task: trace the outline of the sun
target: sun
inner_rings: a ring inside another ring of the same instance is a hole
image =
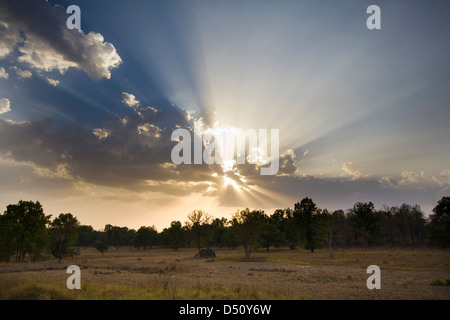
[[[241,190],[241,188],[237,183],[236,181],[230,178],[225,175],[223,177],[224,181],[224,185],[226,186],[230,186],[239,191]]]

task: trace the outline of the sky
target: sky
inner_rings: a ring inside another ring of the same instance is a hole
[[[0,0],[0,211],[19,200],[40,201],[46,214],[72,213],[83,223],[100,230],[107,224],[136,228],[153,225],[160,231],[176,219],[183,223],[190,212],[200,208],[215,217],[230,217],[238,208],[263,209],[268,215],[278,208],[291,207],[305,197],[310,197],[320,208],[347,210],[357,202],[373,201],[375,207],[419,204],[428,216],[439,199],[450,194],[450,22],[450,2],[434,0],[388,1],[376,0],[304,1],[226,0],[108,1]],[[225,129],[279,130],[279,169],[276,175],[260,175],[261,164],[173,164],[171,152],[178,142],[170,138],[175,129],[184,128],[192,132],[196,124],[201,124],[202,132],[218,132]],[[367,7],[373,4],[380,7],[381,30],[367,29]],[[81,29],[68,29],[66,22],[71,14],[65,13],[68,5],[78,5],[81,11]]]

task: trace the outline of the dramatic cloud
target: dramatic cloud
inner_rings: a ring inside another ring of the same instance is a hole
[[[4,58],[8,55],[13,51],[16,44],[18,42],[21,40],[19,32],[17,28],[13,27],[12,27],[7,23],[0,20],[0,59]]]
[[[0,58],[9,54],[17,43],[23,41],[16,35],[19,29],[23,31],[26,37],[23,45],[18,47],[20,54],[18,61],[27,63],[32,67],[44,71],[50,71],[57,70],[61,73],[66,72],[68,68],[72,67],[84,70],[92,79],[99,80],[103,78],[110,79],[111,75],[110,70],[119,66],[123,62],[111,43],[105,42],[101,34],[93,32],[86,34],[81,30],[71,30],[66,27],[66,20],[67,16],[63,7],[57,5],[51,6],[47,1],[15,1],[7,0],[0,3],[0,18],[1,24],[0,45],[1,43]]]
[[[60,53],[55,49],[49,46],[44,42],[37,40],[35,41],[27,40],[22,47],[19,48],[19,52],[23,54],[17,59],[21,62],[29,63],[32,67],[49,72],[53,70],[58,70],[62,74],[67,71],[68,67],[76,67],[78,66],[75,62],[65,59],[64,55]]]
[[[177,143],[171,140],[172,133],[176,127],[186,128],[193,134],[193,123],[197,120],[184,111],[175,107],[164,110],[148,107],[139,107],[139,103],[133,95],[124,93],[122,98],[134,108],[135,112],[123,118],[119,117],[112,119],[99,128],[93,129],[89,132],[74,126],[56,130],[49,119],[45,119],[22,122],[16,122],[0,119],[0,148],[10,161],[31,163],[35,171],[39,168],[43,172],[60,172],[64,167],[65,179],[72,179],[93,185],[125,189],[140,193],[149,192],[180,196],[198,193],[204,196],[231,197],[231,191],[220,193],[230,187],[247,192],[253,191],[255,186],[262,185],[278,178],[261,176],[257,165],[239,165],[233,164],[229,167],[217,164],[211,165],[173,165],[171,158],[171,150]],[[293,149],[281,154],[278,174],[285,177],[294,175],[298,170]]]
[[[0,67],[0,78],[7,79],[9,78],[9,75],[3,67]]]
[[[5,98],[1,98],[3,99],[0,99],[0,114],[2,114],[10,111],[10,103],[9,99]]]
[[[123,118],[117,117],[98,128],[87,131],[75,126],[56,129],[51,120],[45,119],[21,122],[0,119],[0,164],[5,172],[4,177],[16,184],[17,176],[24,191],[32,186],[45,185],[52,191],[59,183],[67,193],[87,192],[92,188],[106,188],[115,194],[122,190],[127,193],[132,192],[135,196],[152,194],[167,197],[175,196],[180,198],[195,194],[199,196],[216,198],[219,205],[227,207],[246,207],[267,208],[286,207],[306,196],[312,197],[320,206],[332,209],[345,209],[358,201],[373,201],[380,206],[385,203],[395,205],[399,197],[410,203],[433,202],[436,193],[449,186],[450,170],[435,176],[441,184],[436,183],[426,190],[408,187],[407,191],[389,177],[377,179],[362,174],[353,163],[343,163],[349,178],[326,178],[296,175],[298,170],[295,153],[290,149],[280,156],[279,175],[261,176],[256,165],[241,165],[231,164],[227,167],[219,165],[174,165],[169,157],[175,142],[171,141],[171,133],[177,126],[187,128],[192,132],[193,121],[185,111],[176,108],[167,110],[149,110],[138,107],[136,112]],[[415,179],[415,174],[402,173],[402,179]],[[168,126],[162,125],[173,119],[179,119]],[[15,178],[13,172],[19,173]]]
[[[48,170],[55,170],[60,166],[64,166],[71,176],[78,177],[87,183],[112,187],[123,188],[140,192],[150,191],[175,193],[172,189],[176,188],[178,193],[190,193],[204,188],[205,190],[210,186],[205,182],[210,175],[208,166],[174,166],[171,161],[170,154],[175,142],[171,141],[171,135],[176,125],[188,128],[191,124],[187,119],[187,114],[182,110],[175,108],[164,111],[151,108],[140,108],[134,113],[124,118],[116,118],[106,123],[103,128],[93,129],[89,132],[75,126],[56,130],[51,120],[45,119],[22,122],[16,122],[0,119],[0,151],[8,153],[10,160],[21,162],[32,162],[34,166]],[[166,126],[170,121],[174,127]],[[195,183],[195,187],[187,182]],[[182,180],[187,183],[181,185]],[[177,118],[177,122],[172,121]]]
[[[27,79],[32,77],[32,73],[31,72],[27,70],[23,70],[19,68],[16,66],[11,66],[10,69],[14,71],[17,75],[19,77],[23,79]]]

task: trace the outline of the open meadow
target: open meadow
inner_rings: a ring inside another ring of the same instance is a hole
[[[445,300],[450,299],[450,251],[441,249],[421,248],[356,248],[335,250],[333,259],[329,258],[328,250],[320,249],[313,253],[303,249],[293,251],[286,248],[256,251],[246,261],[243,250],[216,249],[216,258],[195,258],[196,249],[187,248],[176,250],[158,248],[143,250],[131,248],[112,249],[103,255],[92,248],[82,248],[79,255],[73,258],[66,258],[60,263],[52,257],[38,262],[12,262],[0,264],[0,299],[262,299],[337,299],[341,300],[364,299],[422,299]],[[70,265],[78,265],[81,269],[81,290],[69,290],[66,286],[67,275],[66,268]],[[365,283],[369,276],[366,272],[368,265],[378,265],[381,270],[381,289],[369,290]]]

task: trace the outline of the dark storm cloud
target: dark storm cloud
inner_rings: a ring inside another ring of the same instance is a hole
[[[116,116],[101,127],[87,131],[75,125],[58,128],[50,118],[20,122],[0,119],[0,148],[2,156],[13,161],[31,163],[33,166],[55,172],[62,167],[67,171],[66,179],[73,179],[97,185],[122,188],[140,192],[160,192],[173,195],[184,195],[194,192],[198,192],[207,195],[217,194],[217,186],[222,183],[221,178],[224,172],[221,165],[173,165],[170,153],[177,142],[171,140],[171,135],[176,128],[187,128],[193,135],[194,119],[187,112],[176,107],[171,107],[164,110],[143,106],[133,95],[126,93],[121,96],[128,98],[122,102],[128,106],[132,104],[133,112],[125,117]],[[261,178],[259,168],[255,165],[238,165],[240,174],[227,173],[228,178],[233,180],[245,189],[247,184],[240,179],[247,179],[249,183],[263,184],[267,181]],[[294,152],[290,150],[281,155],[279,175],[291,175],[297,170]],[[205,114],[201,119],[209,128],[215,120],[213,114]]]
[[[192,133],[193,121],[185,111],[177,108],[162,110],[146,107],[137,107],[134,113],[123,118],[117,117],[96,130],[89,132],[74,126],[56,130],[51,119],[20,122],[0,119],[0,146],[3,171],[2,182],[10,181],[24,190],[40,185],[53,190],[61,183],[61,190],[77,192],[76,184],[86,182],[94,185],[128,189],[137,192],[158,192],[166,195],[185,196],[194,193],[217,197],[221,206],[264,207],[287,207],[305,197],[311,197],[321,208],[346,209],[359,201],[373,201],[378,207],[384,204],[399,205],[399,201],[412,204],[433,203],[439,190],[448,190],[450,174],[446,171],[439,176],[430,176],[408,172],[403,173],[400,182],[392,183],[395,179],[390,177],[376,178],[355,175],[345,178],[332,178],[294,175],[298,170],[294,152],[289,150],[281,154],[279,174],[272,176],[261,176],[257,165],[239,165],[233,171],[223,172],[221,165],[174,165],[170,157],[171,151],[176,142],[171,141],[171,135],[175,127],[189,128]],[[224,185],[223,174],[239,188]],[[423,190],[423,181],[432,186]],[[171,122],[173,126],[164,126],[164,122]],[[19,169],[25,164],[24,171]],[[179,120],[174,124],[173,119]]]
[[[171,135],[175,128],[162,125],[169,122],[182,127],[189,128],[193,126],[185,112],[177,108],[163,111],[147,107],[138,107],[136,112],[123,118],[117,117],[105,124],[103,128],[98,128],[89,132],[75,126],[56,130],[51,119],[45,119],[22,122],[15,122],[8,120],[0,119],[0,149],[3,156],[17,162],[29,162],[41,168],[55,170],[63,164],[71,176],[93,184],[114,187],[126,188],[137,191],[152,191],[167,192],[171,194],[183,192],[189,193],[209,187],[199,182],[211,179],[211,168],[205,165],[173,165],[171,159],[171,151],[176,142],[171,141]],[[172,187],[168,181],[173,183],[180,182],[186,182]],[[176,193],[173,188],[179,188]],[[187,184],[192,181],[192,185]]]

